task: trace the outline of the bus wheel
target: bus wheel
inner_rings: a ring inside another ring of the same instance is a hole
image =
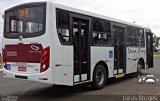
[[[138,76],[142,76],[142,73],[143,63],[139,62],[138,63],[137,67],[137,71],[136,75]]]
[[[101,89],[105,86],[107,77],[105,67],[102,65],[97,65],[93,73],[93,81],[91,85],[92,88],[97,90],[100,89]]]

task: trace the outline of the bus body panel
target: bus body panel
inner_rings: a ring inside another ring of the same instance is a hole
[[[51,58],[53,54],[52,52],[53,48],[52,49],[53,45],[51,43],[52,38],[50,37],[52,37],[51,33],[52,27],[52,23],[51,25],[50,20],[52,17],[50,16],[51,12],[50,7],[51,9],[51,4],[49,3],[47,3],[46,8],[46,25],[45,23],[46,27],[45,32],[43,35],[36,37],[27,38],[23,38],[22,40],[17,39],[13,39],[3,38],[2,46],[3,48],[4,49],[6,45],[18,45],[19,43],[22,44],[27,45],[25,44],[30,44],[30,45],[34,44],[38,44],[42,45],[43,49],[44,48],[50,47],[51,50],[49,51],[51,52],[50,55],[50,61],[52,61],[54,60]],[[48,70],[42,73],[41,73],[34,70],[40,68],[40,62],[38,63],[34,63],[30,64],[31,63],[26,63],[31,65],[34,69],[28,69],[28,73],[27,71],[26,73],[18,71],[18,69],[12,70],[14,71],[6,70],[7,69],[3,68],[3,73],[4,74],[3,76],[7,78],[16,78],[16,74],[18,76],[25,76],[27,79],[28,80],[34,81],[47,83],[54,84],[54,75],[53,77],[54,72],[53,67],[53,63],[51,62],[49,65],[49,66]],[[12,62],[9,64],[15,64],[19,63],[22,64],[26,64],[25,62]],[[43,78],[47,78],[49,80],[43,80]],[[17,68],[15,67],[13,66],[13,68]]]
[[[56,18],[56,8],[54,4],[52,4],[51,11],[52,11],[51,15],[52,13],[52,17],[51,19],[53,20],[49,21],[52,23],[52,33],[50,33],[51,35],[51,44],[53,48],[52,47],[51,54],[52,54],[51,59],[52,60],[51,63],[53,65],[54,69],[54,84],[59,85],[65,85],[72,86],[73,84],[73,46],[64,46],[60,43],[59,38],[57,33]]]
[[[92,80],[94,68],[96,67],[97,63],[101,61],[105,62],[108,67],[108,73],[109,71],[108,77],[113,77],[114,63],[114,48],[112,47],[103,47],[95,46],[91,46],[91,80]],[[112,54],[109,53],[112,52]]]
[[[146,49],[144,48],[131,47],[127,47],[126,50],[126,52],[127,56],[126,54],[127,58],[127,64],[126,68],[127,66],[126,72],[127,74],[137,72],[137,65],[140,58],[142,58],[146,64],[146,60],[145,62],[146,58]]]
[[[6,78],[11,78],[15,79],[28,80],[36,82],[46,83],[51,84],[55,83],[54,82],[54,78],[53,80],[54,74],[54,69],[50,67],[46,72],[42,73],[29,74],[19,73],[12,72],[7,70],[3,68],[3,77]],[[16,77],[17,75],[17,79]]]

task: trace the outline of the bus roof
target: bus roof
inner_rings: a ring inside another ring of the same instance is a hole
[[[58,4],[54,1],[42,1],[45,2],[50,3],[56,7],[57,8],[66,10],[77,13],[89,16],[94,17],[95,17],[107,20],[118,23],[128,25],[142,28],[150,30],[150,28],[143,26],[133,23],[128,22],[114,18],[102,15],[91,12],[85,11],[87,10],[82,10],[75,8],[67,6],[60,4]],[[38,3],[38,1],[34,2],[26,3],[27,4]],[[16,6],[19,6],[24,5],[22,4],[18,5]]]
[[[142,28],[147,29],[151,30],[150,29],[150,28],[143,26],[133,23],[128,22],[114,18],[102,15],[91,12],[90,12],[83,10],[82,10],[75,8],[63,5],[55,3],[56,2],[52,2],[52,4],[54,4],[56,8],[58,8],[66,10],[77,13],[85,15],[99,18],[111,21],[122,24],[124,24],[128,25]]]

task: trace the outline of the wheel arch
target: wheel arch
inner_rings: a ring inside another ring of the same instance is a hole
[[[106,73],[108,75],[106,75],[108,79],[109,75],[109,69],[107,64],[105,64],[107,63],[102,60],[98,62],[97,63],[95,66],[93,71],[94,71],[97,65],[103,65],[105,67]]]

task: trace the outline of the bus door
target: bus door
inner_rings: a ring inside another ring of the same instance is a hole
[[[151,31],[147,31],[146,34],[146,46],[147,50],[146,48],[147,56],[147,64],[149,68],[152,68],[153,66],[153,33],[152,35]]]
[[[90,21],[92,21],[82,16],[77,15],[73,14],[71,18],[72,23],[71,27],[72,25],[72,40],[74,48],[73,47],[74,54],[73,52],[74,60],[74,84],[78,84],[82,82],[85,82],[90,80],[90,40],[89,42],[90,38]]]
[[[127,28],[117,25],[113,25],[112,28],[113,28],[114,40],[114,72],[115,76],[117,74],[122,74],[126,72],[126,53],[125,38],[125,29]]]

